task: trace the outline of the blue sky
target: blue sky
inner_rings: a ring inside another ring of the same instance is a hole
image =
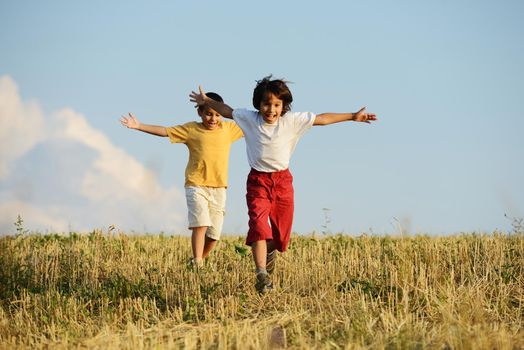
[[[13,232],[17,214],[21,214],[28,229],[44,231],[90,230],[115,225],[124,231],[185,233],[186,210],[183,189],[187,150],[184,145],[171,145],[168,140],[125,129],[117,122],[120,115],[132,111],[144,123],[170,126],[198,118],[187,95],[200,84],[208,91],[218,91],[232,107],[249,107],[255,80],[269,74],[292,81],[294,111],[352,112],[364,105],[380,119],[373,125],[342,124],[312,128],[299,143],[291,162],[296,191],[295,232],[323,231],[325,223],[332,232],[385,234],[398,232],[448,234],[469,231],[511,230],[511,221],[503,216],[524,217],[524,117],[520,104],[524,99],[524,26],[520,18],[524,8],[521,1],[443,1],[414,1],[320,2],[278,1],[253,2],[108,1],[0,1],[0,232]],[[230,163],[230,183],[224,232],[235,234],[246,233],[245,179],[249,170],[243,140],[233,146]]]

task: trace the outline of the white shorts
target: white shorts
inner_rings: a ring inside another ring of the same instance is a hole
[[[214,240],[220,239],[225,214],[226,194],[226,188],[201,187],[193,186],[185,187],[188,215],[189,228],[200,227],[207,226],[206,236]]]

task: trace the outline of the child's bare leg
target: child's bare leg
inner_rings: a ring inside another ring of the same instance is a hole
[[[267,260],[268,242],[265,240],[260,240],[252,243],[252,250],[255,263],[256,267],[256,280],[255,287],[259,293],[264,293],[273,290],[273,285],[267,271],[266,266]]]
[[[275,243],[274,245],[274,240],[267,241],[266,267],[266,269],[268,273],[272,274],[274,272],[275,266],[276,252],[277,254]]]
[[[205,237],[205,243],[203,249],[202,258],[206,258],[212,250],[213,250],[217,243],[217,240],[212,239],[206,236]]]
[[[201,263],[203,257],[205,242],[205,233],[208,227],[206,226],[199,227],[193,227],[192,230],[192,238],[191,236],[192,248],[193,258],[196,263]]]
[[[268,249],[268,245],[266,241],[267,240],[260,240],[252,243],[252,251],[254,259],[255,264],[257,269],[257,272],[266,269],[266,258]]]

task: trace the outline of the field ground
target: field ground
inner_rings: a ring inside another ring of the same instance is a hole
[[[20,235],[0,238],[0,349],[59,349],[64,348],[91,349],[267,349],[271,348],[360,349],[524,349],[524,235],[516,233],[464,234],[443,237],[417,236],[404,237],[346,236],[293,236],[289,250],[278,257],[274,280],[276,290],[260,297],[254,290],[254,270],[250,252],[243,244],[243,238],[227,238],[220,242],[204,269],[195,272],[186,266],[190,251],[189,237],[145,236],[104,233],[96,230],[89,234],[51,235]]]

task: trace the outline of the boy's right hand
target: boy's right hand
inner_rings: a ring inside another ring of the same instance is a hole
[[[200,106],[205,105],[207,97],[207,96],[200,85],[199,86],[199,93],[192,91],[190,95],[190,101],[195,103],[197,105],[194,107],[198,108]]]
[[[122,125],[128,127],[126,128],[135,129],[139,129],[140,125],[141,125],[139,121],[132,113],[128,113],[128,115],[127,117],[123,115],[120,121]]]

